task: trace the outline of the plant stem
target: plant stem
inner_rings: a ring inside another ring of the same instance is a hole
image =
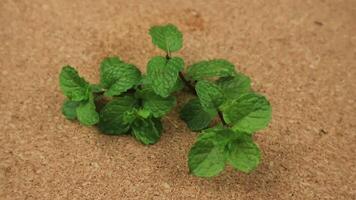
[[[166,57],[167,62],[170,58],[171,58],[169,54],[167,52]]]
[[[179,76],[182,81],[183,81],[185,85],[189,90],[190,92],[196,96],[197,96],[196,89],[195,91],[195,86],[188,80],[187,80],[182,72],[179,72]],[[222,121],[223,126],[227,126],[227,124],[224,119],[223,116],[222,112],[219,109],[218,111],[218,115],[220,119],[221,123]],[[167,51],[166,58],[167,63],[170,58],[171,60],[171,56],[169,51],[168,53]]]
[[[218,113],[220,120],[225,127],[227,124],[223,118],[223,115],[221,111],[219,110],[218,109]]]
[[[166,54],[166,58],[168,61],[171,57],[171,54],[168,50],[166,53],[168,54]]]
[[[191,85],[191,82],[187,80],[182,72],[179,72],[179,75],[181,79],[188,88],[190,92],[196,96],[197,96],[196,89],[195,91],[195,87],[192,83]],[[219,109],[218,111],[218,115],[220,119],[220,120],[225,127],[227,124],[224,119],[223,116],[222,112]]]
[[[196,91],[194,86],[187,80],[182,72],[179,72],[179,76],[184,83],[188,88],[192,94],[196,95]]]

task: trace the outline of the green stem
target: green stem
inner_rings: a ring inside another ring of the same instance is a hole
[[[190,83],[191,82],[187,80],[182,72],[179,72],[179,76],[184,83],[192,94],[197,95],[196,92],[195,87],[194,85]]]
[[[195,87],[192,83],[191,85],[191,82],[187,80],[182,72],[179,72],[179,75],[181,79],[187,87],[191,93],[195,95],[196,96],[197,96],[196,89],[195,91]],[[218,111],[218,115],[220,119],[220,120],[225,127],[227,124],[224,119],[223,116],[222,112],[219,109]]]
[[[218,113],[220,120],[225,127],[227,124],[224,119],[223,116],[222,112],[219,110],[218,109]]]

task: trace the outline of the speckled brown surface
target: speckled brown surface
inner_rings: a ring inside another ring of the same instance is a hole
[[[235,1],[230,0],[204,1],[124,1],[105,0],[101,1],[51,0],[37,1],[1,0],[0,7],[0,175],[0,199],[189,199],[356,199],[356,193],[356,136],[356,4],[355,0],[275,1]],[[142,146],[130,137],[110,137],[98,134],[95,128],[84,127],[66,120],[61,115],[60,108],[64,98],[58,88],[58,74],[62,65],[67,63],[77,67],[82,75],[92,82],[98,81],[98,65],[102,58],[108,55],[120,55],[123,59],[136,64],[144,71],[148,57],[162,53],[151,44],[147,31],[150,26],[168,22],[176,24],[184,33],[184,48],[179,54],[185,58],[187,65],[204,58],[225,58],[234,62],[239,70],[251,76],[255,89],[266,94],[273,105],[273,119],[269,128],[257,134],[255,138],[263,151],[263,162],[255,172],[249,175],[237,173],[229,167],[220,176],[210,180],[200,179],[189,175],[186,160],[188,151],[196,136],[178,118],[176,109],[165,120],[165,133],[158,144],[148,147]]]

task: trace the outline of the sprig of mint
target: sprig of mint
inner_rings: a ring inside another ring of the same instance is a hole
[[[153,57],[148,61],[146,74],[141,74],[140,70],[134,65],[126,62],[117,57],[107,57],[100,64],[100,83],[90,85],[72,66],[64,66],[60,74],[60,87],[63,93],[67,98],[62,105],[62,113],[68,120],[77,120],[82,124],[88,126],[95,125],[103,134],[116,135],[131,134],[134,138],[146,145],[154,144],[158,142],[163,130],[161,119],[167,115],[176,105],[176,99],[185,87],[195,96],[184,105],[180,112],[180,117],[192,131],[200,132],[188,155],[188,165],[191,173],[196,176],[203,177],[210,177],[215,176],[222,172],[227,164],[242,172],[248,173],[256,168],[260,162],[261,155],[257,144],[253,140],[253,134],[267,126],[271,118],[271,105],[264,96],[253,91],[250,78],[235,70],[235,66],[229,61],[222,59],[216,59],[200,61],[189,66],[184,71],[184,60],[179,57],[173,57],[172,53],[179,51],[183,45],[183,37],[181,32],[172,24],[160,26],[154,26],[149,31],[153,44],[164,51],[166,55]],[[220,118],[220,123],[216,123],[216,118]]]

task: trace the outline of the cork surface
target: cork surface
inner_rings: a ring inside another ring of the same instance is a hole
[[[0,199],[146,199],[289,199],[342,199],[349,200],[356,199],[356,44],[356,0],[331,0],[297,1],[293,0],[245,1],[236,0],[202,1],[123,1],[105,0],[101,1],[51,0],[1,0],[0,9]],[[158,143],[149,147],[141,145],[131,137],[111,137],[99,134],[95,128],[87,127],[65,120],[59,111],[64,98],[59,89],[58,77],[61,67],[66,64],[74,65],[85,78],[93,83],[98,81],[99,62],[107,55],[117,55],[129,62],[134,63],[144,72],[149,57],[163,53],[152,45],[147,32],[150,26],[169,22],[176,24],[184,33],[184,48],[177,55],[182,56],[188,65],[202,59],[225,58],[236,64],[236,68],[251,77],[254,88],[268,97],[273,107],[273,120],[268,128],[256,134],[256,140],[262,150],[263,162],[252,174],[241,174],[229,167],[219,176],[210,180],[197,178],[188,174],[187,154],[196,137],[179,119],[177,113],[184,100],[180,98],[178,107],[164,121],[165,132]]]

